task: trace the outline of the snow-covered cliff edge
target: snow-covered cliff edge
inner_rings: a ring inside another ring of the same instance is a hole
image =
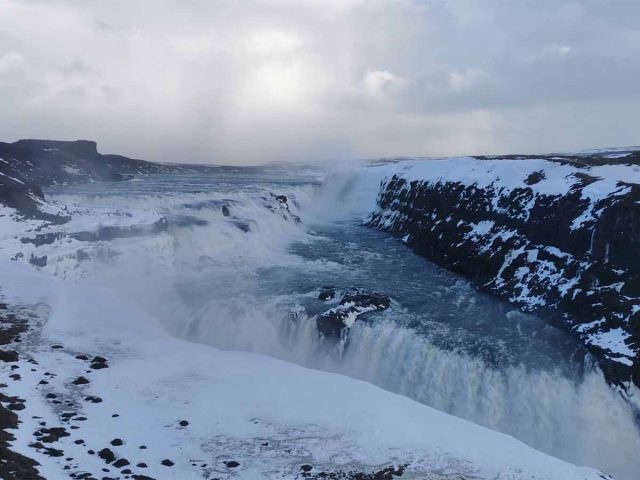
[[[402,162],[382,184],[376,208],[369,218],[369,225],[396,234],[417,253],[445,267],[472,279],[480,289],[499,295],[526,310],[547,315],[580,337],[596,357],[610,382],[622,386],[631,380],[640,386],[640,180],[639,151],[625,150],[541,157],[496,157],[462,158]]]

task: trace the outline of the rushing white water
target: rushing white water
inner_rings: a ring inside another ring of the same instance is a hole
[[[310,175],[288,177],[280,172],[227,173],[215,180],[191,176],[146,178],[137,183],[75,187],[53,191],[56,201],[86,206],[158,211],[170,218],[169,232],[151,237],[117,240],[108,246],[96,244],[96,251],[110,249],[71,269],[65,259],[50,262],[52,269],[65,276],[82,276],[117,289],[141,304],[163,322],[173,334],[222,348],[257,351],[315,368],[339,372],[362,379],[437,408],[512,435],[537,448],[575,463],[594,466],[623,478],[633,478],[640,469],[640,433],[633,411],[639,411],[638,392],[628,400],[609,388],[578,343],[535,317],[518,313],[509,306],[475,291],[468,283],[415,256],[398,241],[357,225],[374,203],[382,172],[392,166],[338,173],[319,187]],[[354,325],[343,350],[319,341],[313,316],[324,308],[317,298],[317,289],[327,283],[342,288],[355,286],[388,294],[395,300],[390,310]],[[264,206],[273,202],[270,193],[287,195],[292,212],[302,217],[302,224]],[[206,221],[207,225],[184,222],[186,217]],[[228,205],[227,216],[220,207]]]

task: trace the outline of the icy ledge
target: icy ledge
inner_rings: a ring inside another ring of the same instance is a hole
[[[245,478],[313,478],[319,472],[373,472],[392,465],[407,465],[403,478],[432,478],[601,480],[608,477],[592,469],[576,467],[537,451],[508,436],[484,428],[351,378],[304,368],[259,355],[221,350],[187,342],[168,336],[154,320],[107,290],[72,284],[33,270],[19,262],[1,261],[0,266],[1,297],[11,306],[28,305],[44,322],[33,319],[17,348],[20,356],[18,362],[1,364],[8,383],[4,393],[26,399],[25,408],[17,412],[21,423],[12,448],[40,462],[40,473],[49,480],[90,471],[93,477],[123,478],[128,474],[160,479]],[[58,457],[47,456],[44,448],[33,449],[34,432],[42,428],[63,427],[69,435],[41,445],[64,452]],[[108,463],[103,459],[107,447],[116,460]],[[12,379],[8,378],[10,365],[18,365]]]

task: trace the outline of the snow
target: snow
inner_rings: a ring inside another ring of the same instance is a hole
[[[605,165],[586,168],[541,159],[513,160],[509,159],[491,160],[461,157],[436,160],[411,161],[404,164],[401,175],[410,181],[451,182],[459,182],[484,188],[491,186],[511,189],[529,187],[537,194],[546,195],[564,195],[580,182],[577,173],[585,173],[598,179],[583,189],[583,197],[591,199],[599,199],[614,193],[621,194],[618,182],[640,184],[640,167],[629,165]],[[526,185],[525,180],[532,174],[541,171],[545,173],[545,177],[533,185]]]
[[[19,413],[23,423],[14,446],[25,454],[36,457],[48,479],[64,476],[59,460],[37,454],[27,446],[38,426],[32,415],[42,416],[49,426],[59,424],[52,407],[43,397],[50,390],[77,398],[96,394],[103,398],[102,404],[81,403],[86,422],[77,423],[81,428],[55,443],[85,471],[97,472],[106,465],[98,458],[86,454],[87,447],[99,451],[113,438],[123,438],[124,446],[110,448],[133,464],[143,461],[149,465],[143,473],[157,478],[187,480],[215,476],[222,478],[294,478],[302,464],[309,463],[316,469],[348,469],[403,463],[409,463],[407,476],[466,476],[481,479],[600,479],[599,473],[589,468],[579,468],[532,449],[506,435],[500,434],[349,377],[311,370],[257,354],[218,350],[209,346],[186,342],[167,335],[156,320],[105,288],[73,284],[34,270],[21,263],[2,260],[0,266],[1,293],[10,304],[47,304],[39,309],[48,318],[36,342],[28,337],[21,347],[41,363],[34,373],[23,363],[19,371],[23,379],[10,384],[11,391],[27,399],[27,408]],[[78,352],[107,357],[109,368],[86,373],[86,365],[73,357]],[[45,367],[59,374],[44,388],[35,387]],[[81,387],[70,385],[69,380],[82,374],[90,377],[90,384]],[[232,472],[222,462],[236,459],[241,465]],[[159,463],[167,457],[176,464],[168,468]],[[51,350],[53,342],[63,345],[63,349]],[[86,445],[75,445],[74,439],[83,438]],[[184,428],[177,423],[184,418],[190,423]]]
[[[82,175],[82,170],[78,168],[72,167],[68,165],[64,165],[62,168],[66,173],[74,175]]]
[[[491,231],[495,224],[495,222],[490,220],[486,220],[480,222],[476,224],[473,224],[472,229],[467,235],[470,236],[482,236],[487,234]]]
[[[610,350],[615,353],[628,357],[633,358],[635,357],[635,353],[624,341],[631,336],[620,327],[601,332],[595,333],[589,337],[590,343]],[[615,357],[611,357],[612,359],[622,361],[626,363],[631,361],[627,359],[618,359]]]
[[[24,185],[24,182],[14,177],[7,175],[4,173],[0,172],[0,175],[4,176],[12,180],[13,181],[21,184]]]

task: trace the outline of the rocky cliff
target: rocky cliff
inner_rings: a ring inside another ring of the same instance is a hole
[[[66,218],[48,210],[44,200],[42,187],[66,183],[79,183],[95,181],[115,181],[124,180],[138,174],[147,174],[210,168],[206,166],[193,166],[160,164],[133,159],[118,155],[103,155],[98,152],[96,142],[84,140],[71,141],[33,140],[28,139],[10,143],[0,142],[0,205],[5,205],[16,210],[19,214],[31,218],[36,218],[63,223]]]
[[[543,315],[580,337],[596,358],[609,381],[624,388],[631,381],[640,386],[640,151],[631,149],[584,154],[535,157],[472,157],[409,162],[383,182],[375,210],[369,218],[370,226],[396,234],[417,253],[440,265],[470,278],[478,288],[497,295],[529,311]]]

